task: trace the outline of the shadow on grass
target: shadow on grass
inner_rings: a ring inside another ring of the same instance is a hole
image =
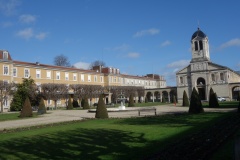
[[[143,134],[138,134],[130,132],[125,132],[117,130],[91,129],[79,129],[66,132],[59,132],[54,134],[50,134],[44,135],[37,137],[26,137],[23,139],[16,139],[0,143],[0,148],[1,152],[0,157],[1,160],[8,159],[60,159],[64,160],[71,159],[95,159],[93,160],[102,159],[124,159],[128,158],[132,155],[136,154],[139,148],[135,146],[130,147],[127,143],[135,144],[143,144],[147,141],[143,138]],[[125,152],[129,150],[132,152]]]

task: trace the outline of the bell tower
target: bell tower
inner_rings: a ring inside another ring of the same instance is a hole
[[[204,33],[198,28],[198,30],[192,35],[191,42],[191,46],[192,58],[191,62],[197,62],[210,61],[209,48],[208,38],[206,34]]]

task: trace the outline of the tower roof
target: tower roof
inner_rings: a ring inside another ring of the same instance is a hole
[[[205,33],[203,33],[198,27],[198,29],[192,36],[191,40],[192,40],[197,37],[203,38],[207,37]]]

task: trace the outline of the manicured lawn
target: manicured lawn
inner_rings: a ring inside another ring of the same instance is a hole
[[[231,113],[202,113],[204,114],[192,115],[187,114],[158,116],[152,117],[131,118],[125,119],[108,119],[100,120],[96,119],[84,121],[78,121],[59,124],[54,126],[50,125],[38,127],[26,128],[23,130],[19,129],[8,133],[0,133],[0,159],[64,159],[62,160],[73,159],[142,159],[157,152],[168,145],[172,142],[180,139],[187,135],[196,132],[205,127],[210,126],[216,121],[227,116],[231,116]]]
[[[14,120],[23,119],[18,117],[20,115],[20,111],[19,113],[15,112],[16,113],[0,113],[0,122],[3,121],[12,120]],[[33,117],[29,117],[29,118],[33,118],[37,117],[37,114],[35,113],[33,113]]]

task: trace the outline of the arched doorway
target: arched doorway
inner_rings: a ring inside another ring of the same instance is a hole
[[[161,102],[160,97],[160,93],[161,92],[157,91],[153,93],[155,94],[154,95],[155,99],[154,102]]]
[[[148,102],[152,102],[152,93],[151,92],[147,92],[146,99],[147,97]]]
[[[240,96],[240,86],[235,86],[234,88],[233,86],[232,93],[232,99],[235,100],[239,100]]]
[[[201,100],[206,100],[206,82],[204,78],[201,77],[197,79],[197,85],[199,96]]]

